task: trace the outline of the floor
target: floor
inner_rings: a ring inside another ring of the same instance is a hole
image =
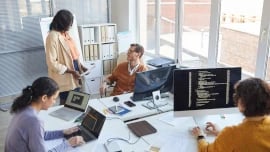
[[[12,117],[10,113],[8,112],[10,111],[2,112],[4,111],[0,111],[0,152],[3,152],[4,150],[4,146],[6,134],[7,129],[10,121]],[[11,102],[17,97],[15,94],[14,96],[2,97],[0,99],[0,104],[4,103]]]

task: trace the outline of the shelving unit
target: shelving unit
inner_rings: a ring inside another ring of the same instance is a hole
[[[116,24],[110,23],[105,23],[103,24],[95,24],[79,25],[78,28],[81,45],[82,49],[82,53],[84,64],[88,69],[92,69],[90,74],[84,77],[83,90],[88,93],[93,94],[98,94],[100,86],[105,76],[111,73],[114,68],[115,68],[118,54],[117,31]]]

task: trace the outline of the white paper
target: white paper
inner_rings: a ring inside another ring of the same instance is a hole
[[[45,142],[45,146],[47,150],[47,151],[57,146],[58,145],[60,145],[63,141],[62,137],[61,139],[47,140]],[[77,147],[78,148],[69,147],[67,151],[68,152],[83,152]]]

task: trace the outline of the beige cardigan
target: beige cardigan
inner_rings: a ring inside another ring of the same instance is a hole
[[[57,82],[60,88],[60,92],[72,90],[76,88],[80,87],[79,82],[78,80],[74,79],[74,78],[71,73],[66,73],[64,72],[68,69],[74,69],[73,61],[71,56],[70,49],[68,45],[65,41],[60,32],[58,32],[53,30],[47,35],[45,50],[46,48],[46,60],[48,68],[48,76],[53,79]],[[82,71],[81,68],[80,61],[79,64],[80,71]]]

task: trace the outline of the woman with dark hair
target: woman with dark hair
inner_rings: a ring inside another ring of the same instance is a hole
[[[192,132],[194,136],[196,136],[198,140],[198,146],[199,152],[269,152],[270,150],[270,111],[270,89],[268,83],[258,78],[249,78],[244,80],[240,81],[235,85],[235,89],[234,100],[239,110],[245,117],[242,123],[235,126],[226,127],[220,132],[215,125],[211,122],[207,122],[206,129],[209,133],[217,136],[214,142],[209,144],[205,139],[200,128],[198,127],[193,128]]]
[[[65,130],[49,131],[44,131],[43,123],[39,120],[38,116],[37,116],[40,110],[46,110],[54,104],[59,93],[59,88],[56,82],[50,78],[46,77],[40,77],[33,82],[32,86],[28,86],[22,90],[22,95],[16,98],[12,105],[11,109],[11,113],[14,115],[9,125],[7,134],[5,142],[5,152],[45,152],[44,140],[49,140],[53,139],[62,138],[66,135],[72,134],[74,132],[78,131],[78,127],[73,127]],[[52,152],[62,152],[66,151],[71,146],[76,146],[84,143],[82,136],[76,136],[63,141],[61,144],[49,151]]]
[[[112,93],[111,94],[112,96],[121,94],[129,92],[132,92],[134,89],[135,80],[136,72],[140,72],[148,70],[147,69],[147,68],[141,61],[141,57],[143,56],[144,52],[144,47],[139,44],[131,44],[129,49],[127,53],[127,62],[120,63],[113,71],[111,75],[106,79],[100,89],[100,94],[103,95],[104,91],[107,86],[107,84],[111,84],[115,82],[116,82],[116,86],[114,88]]]
[[[50,31],[47,37],[46,42],[46,60],[48,68],[48,75],[58,83],[60,88],[60,103],[62,106],[65,102],[69,91],[74,90],[78,91],[80,87],[80,73],[87,71],[87,68],[84,67],[79,60],[80,53],[79,52],[74,41],[68,32],[73,23],[73,16],[71,12],[67,10],[60,10],[54,17],[50,26]]]

